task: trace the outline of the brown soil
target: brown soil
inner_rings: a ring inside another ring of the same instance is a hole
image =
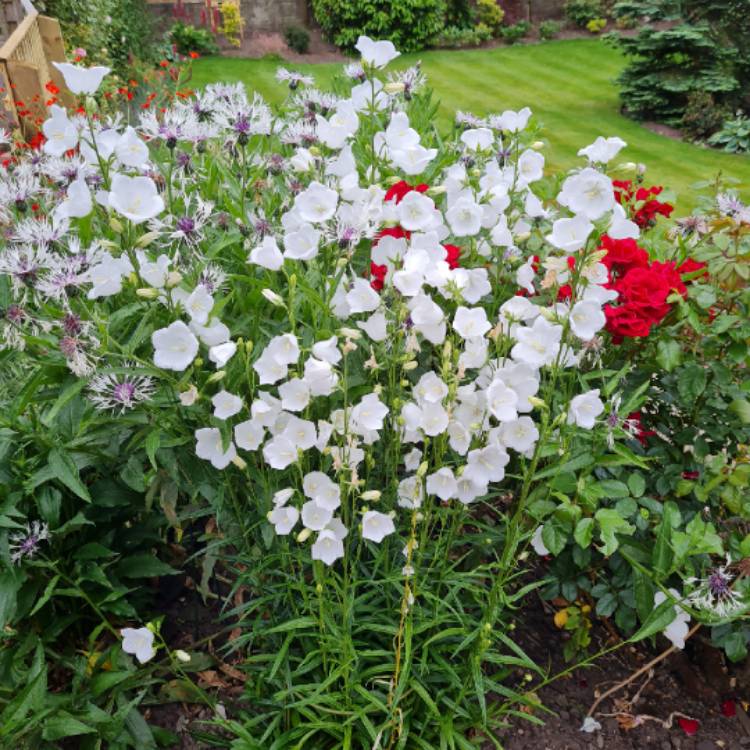
[[[683,134],[680,130],[661,123],[648,121],[642,123],[643,126],[653,132],[674,140],[683,140]]]
[[[287,46],[282,33],[276,32],[254,32],[246,35],[240,47],[231,47],[223,46],[222,54],[228,56],[250,58],[260,58],[270,55],[277,55],[289,62],[302,63],[320,63],[345,62],[350,59],[333,45],[324,40],[319,29],[308,29],[310,36],[310,47],[308,53],[304,54],[296,53]]]

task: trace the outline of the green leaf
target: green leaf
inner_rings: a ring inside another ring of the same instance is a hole
[[[707,381],[707,377],[705,369],[701,366],[695,363],[691,363],[682,368],[678,376],[678,391],[682,401],[686,404],[691,404],[702,394],[705,389]]]
[[[68,453],[58,448],[53,448],[48,455],[48,466],[54,476],[79,497],[87,502],[91,502],[91,497],[86,486],[81,482],[78,469],[75,463]]]
[[[116,569],[117,573],[122,577],[127,578],[141,578],[171,575],[177,574],[179,572],[154,556],[147,554],[136,554],[122,560],[117,564]]]
[[[618,514],[616,510],[605,508],[597,510],[595,516],[600,528],[600,538],[604,545],[599,548],[603,555],[609,556],[615,552],[619,545],[616,535],[618,533],[629,535],[634,532],[635,527],[629,523]]]
[[[52,741],[71,736],[77,736],[96,732],[96,729],[83,723],[66,712],[60,712],[57,716],[53,716],[45,721],[42,735],[45,740]]]
[[[21,585],[21,577],[16,575],[15,570],[10,569],[0,573],[0,629],[10,623],[16,612],[17,606],[17,593]]]
[[[60,578],[60,575],[55,575],[48,583],[43,594],[37,601],[32,609],[27,616],[30,617],[35,614],[49,601]]]
[[[593,493],[595,497],[612,499],[629,497],[630,491],[626,484],[617,480],[607,479],[591,484],[587,489]]]
[[[671,340],[661,340],[657,345],[656,361],[666,372],[671,372],[682,363],[682,350],[680,345],[677,341]]]
[[[51,427],[62,408],[86,386],[88,381],[85,379],[77,379],[61,391],[55,402],[49,410],[43,417],[41,421],[47,427]]]
[[[748,653],[746,637],[742,631],[734,631],[723,639],[722,645],[730,661],[737,663],[743,661],[746,657]]]
[[[577,523],[574,534],[574,539],[581,548],[585,549],[589,547],[592,541],[595,522],[594,519],[589,517],[590,518],[583,518]]]
[[[542,531],[542,541],[549,552],[553,555],[557,555],[564,549],[568,536],[568,531],[557,516],[552,516],[544,525]]]
[[[627,482],[628,487],[633,497],[639,498],[644,494],[646,487],[646,482],[642,474],[636,472],[629,475]]]
[[[652,564],[655,572],[659,579],[663,579],[672,568],[673,554],[671,543],[673,530],[679,523],[681,519],[681,515],[675,503],[669,500],[663,507],[662,516],[662,520],[660,524],[652,556]]]
[[[629,640],[631,642],[637,642],[664,630],[676,617],[675,605],[672,599],[668,598],[653,609],[641,627]]]
[[[750,403],[747,399],[741,398],[737,398],[732,401],[729,407],[729,410],[736,414],[743,423],[750,424]]]

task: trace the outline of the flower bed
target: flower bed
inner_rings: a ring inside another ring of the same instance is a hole
[[[606,168],[626,144],[606,137],[580,150],[581,169],[549,176],[528,108],[478,119],[464,113],[449,137],[434,130],[434,108],[419,67],[385,75],[381,72],[398,54],[391,43],[361,38],[361,58],[331,92],[317,91],[308,77],[282,70],[290,95],[279,113],[238,85],[213,85],[127,123],[98,109],[95,96],[108,69],[59,66],[83,106],[73,114],[54,105],[41,151],[9,159],[0,192],[0,218],[8,227],[0,259],[3,340],[19,375],[3,418],[4,474],[11,492],[3,511],[7,570],[2,581],[5,623],[39,622],[50,649],[58,636],[52,623],[69,595],[81,599],[100,624],[90,637],[85,672],[95,701],[136,689],[142,669],[155,678],[166,669],[216,709],[217,722],[238,738],[236,747],[470,747],[468,736],[487,736],[512,713],[539,708],[527,681],[547,677],[516,643],[509,625],[514,610],[534,589],[571,603],[560,623],[573,634],[571,658],[588,644],[578,596],[587,596],[634,642],[662,632],[683,642],[690,617],[730,628],[745,610],[745,584],[732,566],[750,552],[739,527],[717,532],[718,520],[694,503],[679,509],[650,475],[649,416],[661,397],[650,379],[678,372],[679,409],[705,399],[711,365],[670,336],[689,327],[705,339],[719,330],[743,362],[747,299],[739,283],[719,302],[706,278],[732,254],[722,232],[735,233],[735,257],[741,261],[748,210],[738,202],[713,228],[712,242],[692,248],[687,230],[668,241],[650,234],[672,207],[657,198],[661,189],[613,181]],[[198,557],[204,597],[217,563],[229,577],[239,629],[227,645],[246,681],[246,705],[228,713],[187,674],[194,655],[171,651],[143,588],[132,589],[132,579],[171,575]],[[706,467],[741,481],[748,406],[739,375],[715,375],[723,390],[709,399],[712,408],[729,394],[740,421],[703,451]],[[43,653],[28,665],[38,635],[18,632],[18,674],[45,671]],[[109,728],[114,737],[132,735],[136,702],[123,704],[131,725]],[[521,576],[538,568],[529,550],[556,558],[543,575]],[[66,715],[89,728],[78,706],[58,703]],[[76,726],[57,715],[60,733],[43,731],[50,742]],[[727,554],[727,567],[705,573]],[[6,732],[28,732],[20,720]]]

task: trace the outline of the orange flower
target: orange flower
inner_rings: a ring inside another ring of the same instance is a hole
[[[192,51],[189,53],[189,57],[192,59],[197,59],[200,57],[199,53],[195,52],[196,51]]]

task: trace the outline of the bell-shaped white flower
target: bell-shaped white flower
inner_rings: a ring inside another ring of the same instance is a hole
[[[426,169],[437,154],[437,149],[428,149],[418,144],[404,149],[392,150],[390,155],[392,163],[406,174],[411,176],[421,174]]]
[[[143,664],[153,658],[156,652],[154,646],[154,633],[146,627],[136,628],[124,628],[119,631],[122,637],[122,648],[124,652],[135,656],[139,663]]]
[[[282,267],[284,258],[275,240],[272,236],[268,235],[264,237],[259,245],[252,249],[248,258],[248,262],[262,267],[272,271],[277,271]]]
[[[494,417],[501,422],[513,420],[517,418],[517,414],[518,394],[501,379],[498,378],[493,381],[487,390],[487,407]]]
[[[282,536],[288,535],[292,531],[299,519],[299,512],[294,506],[279,505],[272,510],[267,515],[268,521],[273,525],[276,534]]]
[[[213,415],[218,419],[225,420],[235,415],[241,411],[243,403],[241,398],[224,390],[212,396],[212,404],[214,407]]]
[[[284,257],[289,259],[309,261],[318,255],[321,236],[320,232],[308,223],[304,223],[294,231],[289,232],[284,235]]]
[[[200,428],[195,431],[196,445],[195,451],[198,457],[211,462],[214,467],[220,470],[226,468],[229,464],[236,456],[236,449],[234,445],[231,441],[226,449],[224,448],[221,433],[218,428]]]
[[[468,149],[474,151],[491,149],[494,143],[494,134],[489,128],[483,127],[466,129],[460,136],[461,142],[465,144]]]
[[[316,500],[309,500],[303,504],[301,515],[303,525],[307,528],[313,531],[319,531],[323,530],[333,517],[333,509],[324,505]]]
[[[562,334],[562,326],[549,322],[541,316],[536,319],[531,327],[519,327],[515,333],[517,341],[510,353],[514,360],[524,363],[533,367],[538,367],[551,364],[555,359],[560,349],[560,341]]]
[[[457,490],[457,483],[452,469],[448,467],[443,467],[426,477],[426,490],[429,495],[434,495],[440,498],[441,500],[446,501],[456,496]]]
[[[323,529],[317,536],[317,538],[311,549],[311,559],[318,560],[329,566],[344,556],[344,551],[343,542],[332,529]]]
[[[279,393],[282,403],[282,408],[288,411],[297,412],[304,410],[310,401],[310,389],[307,383],[303,380],[299,378],[294,378],[279,386]]]
[[[263,455],[266,462],[273,468],[278,470],[282,470],[286,468],[297,460],[297,447],[286,435],[279,435],[266,443],[263,448]]]
[[[420,140],[419,133],[411,127],[406,113],[402,111],[398,111],[393,114],[388,126],[385,131],[385,142],[389,149],[403,149],[418,145]]]
[[[102,66],[85,67],[64,62],[53,62],[52,64],[58,69],[63,76],[66,85],[73,94],[80,95],[90,95],[96,93],[100,86],[104,78],[112,69]]]
[[[379,543],[387,536],[395,532],[395,527],[392,517],[379,511],[368,511],[363,514],[362,523],[362,538]]]
[[[576,303],[570,311],[569,320],[571,329],[576,336],[584,341],[589,341],[606,325],[606,317],[599,304],[592,300],[584,300]]]
[[[433,200],[429,197],[413,189],[405,195],[398,205],[397,214],[400,225],[405,229],[409,231],[424,231],[433,223],[434,219],[435,206]]]
[[[565,218],[559,219],[553,222],[552,233],[546,236],[546,240],[555,247],[567,253],[573,253],[583,248],[594,228],[593,224],[584,216],[580,215],[571,218]]]
[[[148,146],[141,140],[132,126],[128,126],[117,142],[115,146],[114,152],[119,162],[126,166],[134,168],[141,168],[148,162],[149,156]]]
[[[461,197],[454,202],[446,213],[446,218],[454,235],[458,237],[472,236],[477,234],[481,229],[483,212],[482,208],[471,197]]]
[[[355,45],[355,49],[360,53],[363,62],[367,65],[377,68],[382,68],[394,59],[400,55],[391,41],[385,40],[376,41],[364,35],[360,35]]]
[[[590,167],[586,167],[579,172],[570,176],[563,182],[562,189],[558,196],[558,202],[576,214],[580,214],[593,221],[601,217],[608,211],[612,210],[616,202],[611,179],[604,174]]]
[[[600,389],[594,389],[583,394],[576,395],[569,404],[567,420],[568,424],[574,424],[585,429],[592,429],[598,416],[604,411],[604,405],[599,397]]]
[[[223,368],[231,359],[237,351],[237,343],[230,341],[209,348],[208,356],[210,361],[214,363],[217,368]]]
[[[152,334],[152,344],[154,348],[154,363],[157,367],[177,371],[183,371],[192,363],[197,354],[199,346],[198,340],[183,321],[176,321],[165,328],[159,329]]]
[[[303,221],[313,224],[326,221],[334,215],[339,197],[336,191],[314,180],[307,188],[296,196],[294,204],[295,209]]]
[[[352,313],[372,312],[377,309],[380,304],[380,297],[370,284],[366,279],[357,278],[353,282],[350,289],[346,295],[346,300]]]
[[[536,443],[539,437],[538,429],[531,418],[527,416],[521,416],[516,420],[505,422],[500,426],[499,432],[500,440],[505,447],[513,449],[520,453],[525,453],[531,449]]]
[[[254,451],[259,448],[265,436],[265,428],[256,419],[249,419],[234,426],[234,441],[237,446],[243,450]]]
[[[76,147],[79,139],[78,129],[69,118],[65,109],[57,105],[51,105],[50,110],[52,114],[42,125],[42,131],[46,139],[43,146],[44,152],[52,156],[60,157],[67,151]]]
[[[590,162],[594,163],[607,164],[628,144],[619,137],[611,137],[605,138],[599,135],[593,143],[586,147],[579,150],[577,155],[587,157]]]
[[[453,328],[464,340],[484,336],[491,327],[484,308],[468,308],[461,305],[456,311],[453,323]]]
[[[152,219],[164,210],[164,201],[158,193],[156,185],[151,178],[144,176],[131,177],[117,173],[112,179],[110,191],[108,197],[108,205],[113,209],[136,224]]]

